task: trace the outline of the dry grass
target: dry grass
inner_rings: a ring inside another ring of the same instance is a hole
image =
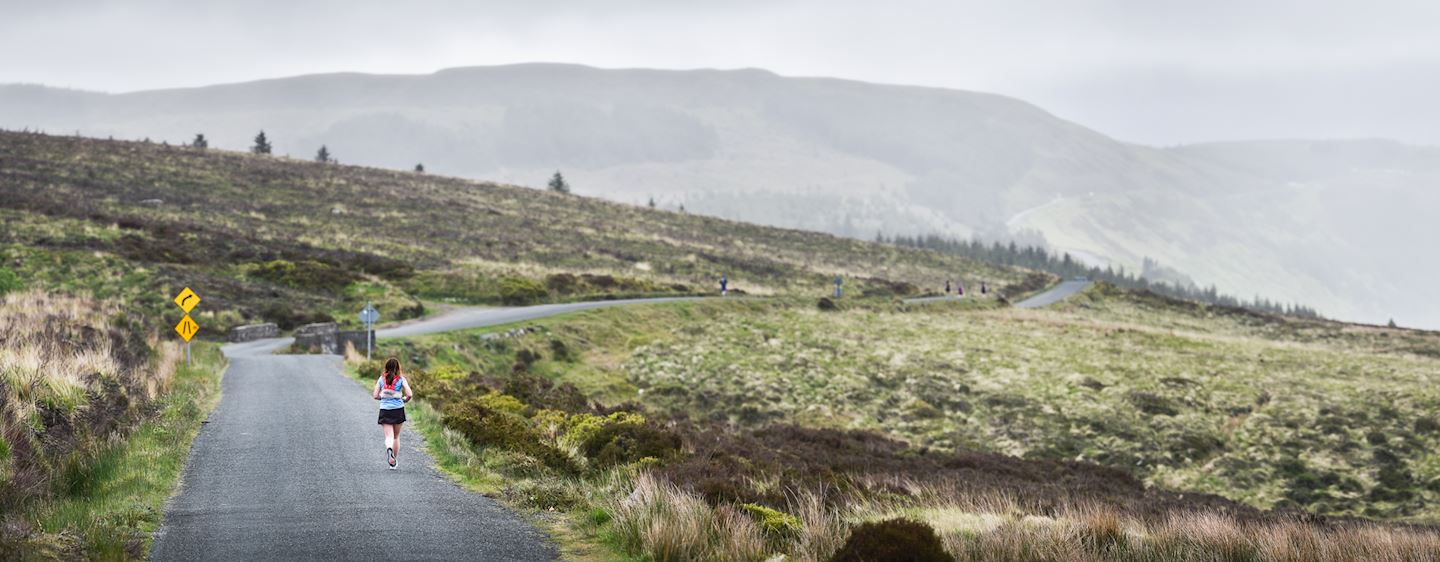
[[[45,487],[65,465],[72,452],[91,450],[108,442],[141,408],[165,391],[174,377],[181,349],[172,342],[161,343],[152,336],[148,341],[111,325],[114,307],[87,297],[58,296],[34,291],[8,294],[0,303],[0,390],[8,399],[0,402],[0,467],[0,481],[8,485],[2,500],[14,500],[45,491]]]
[[[1083,505],[1064,508],[1050,516],[1026,514],[1003,496],[953,497],[948,500],[929,495],[890,502],[868,502],[842,506],[828,505],[815,494],[796,494],[790,508],[803,523],[803,530],[779,540],[769,539],[753,519],[728,504],[712,505],[658,477],[643,473],[634,478],[632,492],[610,502],[614,531],[625,550],[651,560],[767,560],[783,553],[785,561],[827,561],[844,542],[850,529],[862,522],[901,516],[929,523],[938,531],[948,551],[960,561],[1079,561],[1291,562],[1430,561],[1440,557],[1440,532],[1430,529],[1359,523],[1331,524],[1281,520],[1266,522],[1242,521],[1217,513],[1177,513],[1159,520],[1142,520],[1112,509]]]

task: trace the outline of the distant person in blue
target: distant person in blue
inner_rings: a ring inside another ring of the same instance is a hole
[[[842,298],[842,286],[843,280],[841,276],[837,275],[834,280],[835,289],[834,292],[834,297],[838,298]]]
[[[720,289],[722,296],[726,296],[728,293],[728,276],[722,276],[719,281]]]
[[[406,420],[404,405],[413,398],[413,388],[401,374],[400,364],[397,358],[391,357],[385,362],[383,375],[377,379],[372,394],[373,398],[380,401],[378,422],[384,432],[389,469],[396,470],[400,431]]]

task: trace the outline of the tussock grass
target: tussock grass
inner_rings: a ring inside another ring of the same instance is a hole
[[[0,304],[0,391],[10,398],[0,402],[5,454],[0,456],[0,551],[26,559],[96,559],[119,560],[144,558],[151,532],[158,526],[163,504],[173,490],[201,420],[213,405],[224,360],[213,346],[199,345],[195,368],[184,367],[180,345],[142,337],[128,325],[115,325],[114,306],[86,297],[67,297],[28,292],[8,295]]]

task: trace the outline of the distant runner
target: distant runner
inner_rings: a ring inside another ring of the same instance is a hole
[[[722,276],[719,282],[722,296],[726,296],[728,293],[728,277]]]
[[[401,375],[400,363],[397,358],[391,357],[385,362],[383,375],[377,379],[371,396],[380,402],[378,422],[384,432],[389,470],[396,470],[400,431],[406,419],[404,405],[413,397],[411,384]]]
[[[945,284],[944,291],[946,295],[951,294],[952,284],[951,280],[947,279]]]
[[[834,280],[835,289],[834,292],[834,298],[842,298],[842,284],[843,280],[841,276],[837,275]]]
[[[963,282],[957,281],[955,286],[956,290],[956,297],[963,297],[964,293]]]
[[[986,283],[982,281],[980,289],[981,294],[983,295],[987,294],[987,288]]]

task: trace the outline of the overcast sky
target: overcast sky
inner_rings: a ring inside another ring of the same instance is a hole
[[[574,62],[604,67],[701,68],[763,67],[786,75],[825,76],[996,92],[1028,100],[1058,115],[1125,140],[1161,145],[1225,139],[1383,137],[1440,146],[1440,1],[1087,0],[886,0],[592,0],[588,1],[390,0],[0,0],[0,82],[24,82],[114,92],[231,82],[318,72],[428,73],[446,67],[533,62]]]

